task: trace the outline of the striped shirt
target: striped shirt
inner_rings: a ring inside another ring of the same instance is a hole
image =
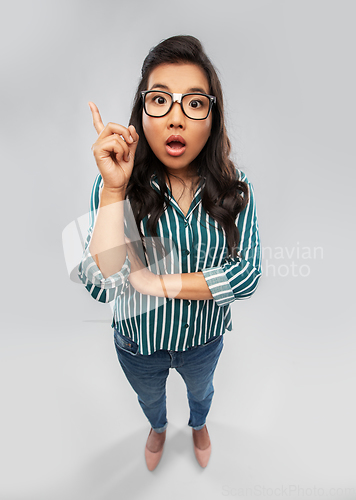
[[[190,300],[159,297],[141,294],[129,283],[130,263],[127,255],[121,270],[105,279],[89,251],[89,246],[99,205],[99,196],[103,183],[101,175],[97,175],[91,192],[89,226],[83,256],[78,269],[78,276],[90,294],[95,300],[106,303],[115,300],[112,326],[139,345],[139,354],[148,355],[159,349],[178,351],[184,351],[191,347],[203,344],[211,338],[222,334],[227,330],[232,330],[232,321],[230,304],[236,300],[248,299],[255,291],[262,273],[261,260],[261,249],[256,207],[253,187],[242,170],[236,169],[238,178],[248,184],[249,192],[249,202],[243,211],[238,214],[235,222],[240,232],[240,242],[238,247],[239,257],[233,258],[227,254],[228,250],[225,230],[203,209],[201,195],[205,182],[204,178],[196,190],[190,208],[185,216],[172,194],[167,183],[168,194],[165,199],[165,210],[158,221],[157,230],[158,237],[164,245],[167,240],[171,242],[175,256],[171,261],[171,266],[162,265],[162,260],[158,259],[155,248],[148,248],[147,268],[156,274],[169,274],[202,272],[213,298],[209,300]],[[147,229],[148,214],[141,222],[141,229],[145,239],[149,239]],[[153,174],[151,178],[151,187],[160,192],[157,176]]]

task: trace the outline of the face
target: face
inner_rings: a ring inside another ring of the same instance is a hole
[[[162,117],[150,117],[142,109],[142,123],[145,136],[152,150],[156,156],[166,167],[168,172],[182,177],[188,177],[193,170],[192,163],[203,148],[210,135],[212,123],[212,109],[206,120],[196,120],[188,118],[183,112],[179,103],[175,101],[169,113]],[[181,93],[196,92],[198,87],[202,93],[210,94],[208,81],[203,71],[199,66],[192,64],[162,64],[153,69],[149,77],[147,90],[157,89],[173,93]],[[167,140],[172,135],[179,135],[185,140],[185,148],[181,151],[172,151],[167,144]]]

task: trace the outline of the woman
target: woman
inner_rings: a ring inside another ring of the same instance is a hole
[[[80,278],[93,298],[101,302],[115,301],[113,322],[115,347],[120,364],[129,382],[137,394],[139,402],[151,426],[145,449],[147,468],[153,471],[162,456],[168,422],[166,412],[166,381],[170,368],[175,368],[186,383],[195,456],[202,467],[207,465],[211,452],[211,444],[206,422],[214,391],[213,376],[223,345],[223,332],[232,329],[230,302],[248,298],[256,291],[261,273],[261,250],[253,187],[243,172],[235,167],[229,158],[230,144],[225,128],[222,90],[216,71],[197,39],[191,36],[175,36],[163,41],[151,49],[142,66],[142,76],[138,86],[128,128],[112,122],[104,126],[95,103],[90,103],[94,125],[99,135],[92,149],[99,171],[92,190],[90,226],[79,273]],[[127,208],[128,201],[134,218],[131,222]]]

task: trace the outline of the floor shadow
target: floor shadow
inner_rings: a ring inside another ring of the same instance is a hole
[[[130,431],[122,438],[86,462],[65,487],[42,497],[53,500],[143,500],[168,500],[197,500],[213,500],[225,496],[230,496],[245,499],[263,498],[263,490],[269,498],[283,498],[277,490],[281,484],[302,484],[307,478],[308,473],[288,445],[253,431],[215,422],[209,420],[208,427],[212,443],[212,452],[209,464],[206,469],[200,467],[194,456],[191,428],[187,426],[179,429],[170,423],[167,429],[167,437],[161,461],[153,472],[148,471],[144,457],[144,448],[150,427],[140,428],[134,432]]]

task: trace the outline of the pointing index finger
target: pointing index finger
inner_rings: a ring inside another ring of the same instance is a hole
[[[89,106],[92,113],[93,120],[93,124],[98,134],[100,134],[103,129],[105,128],[101,118],[101,116],[97,107],[93,102],[89,101]]]

